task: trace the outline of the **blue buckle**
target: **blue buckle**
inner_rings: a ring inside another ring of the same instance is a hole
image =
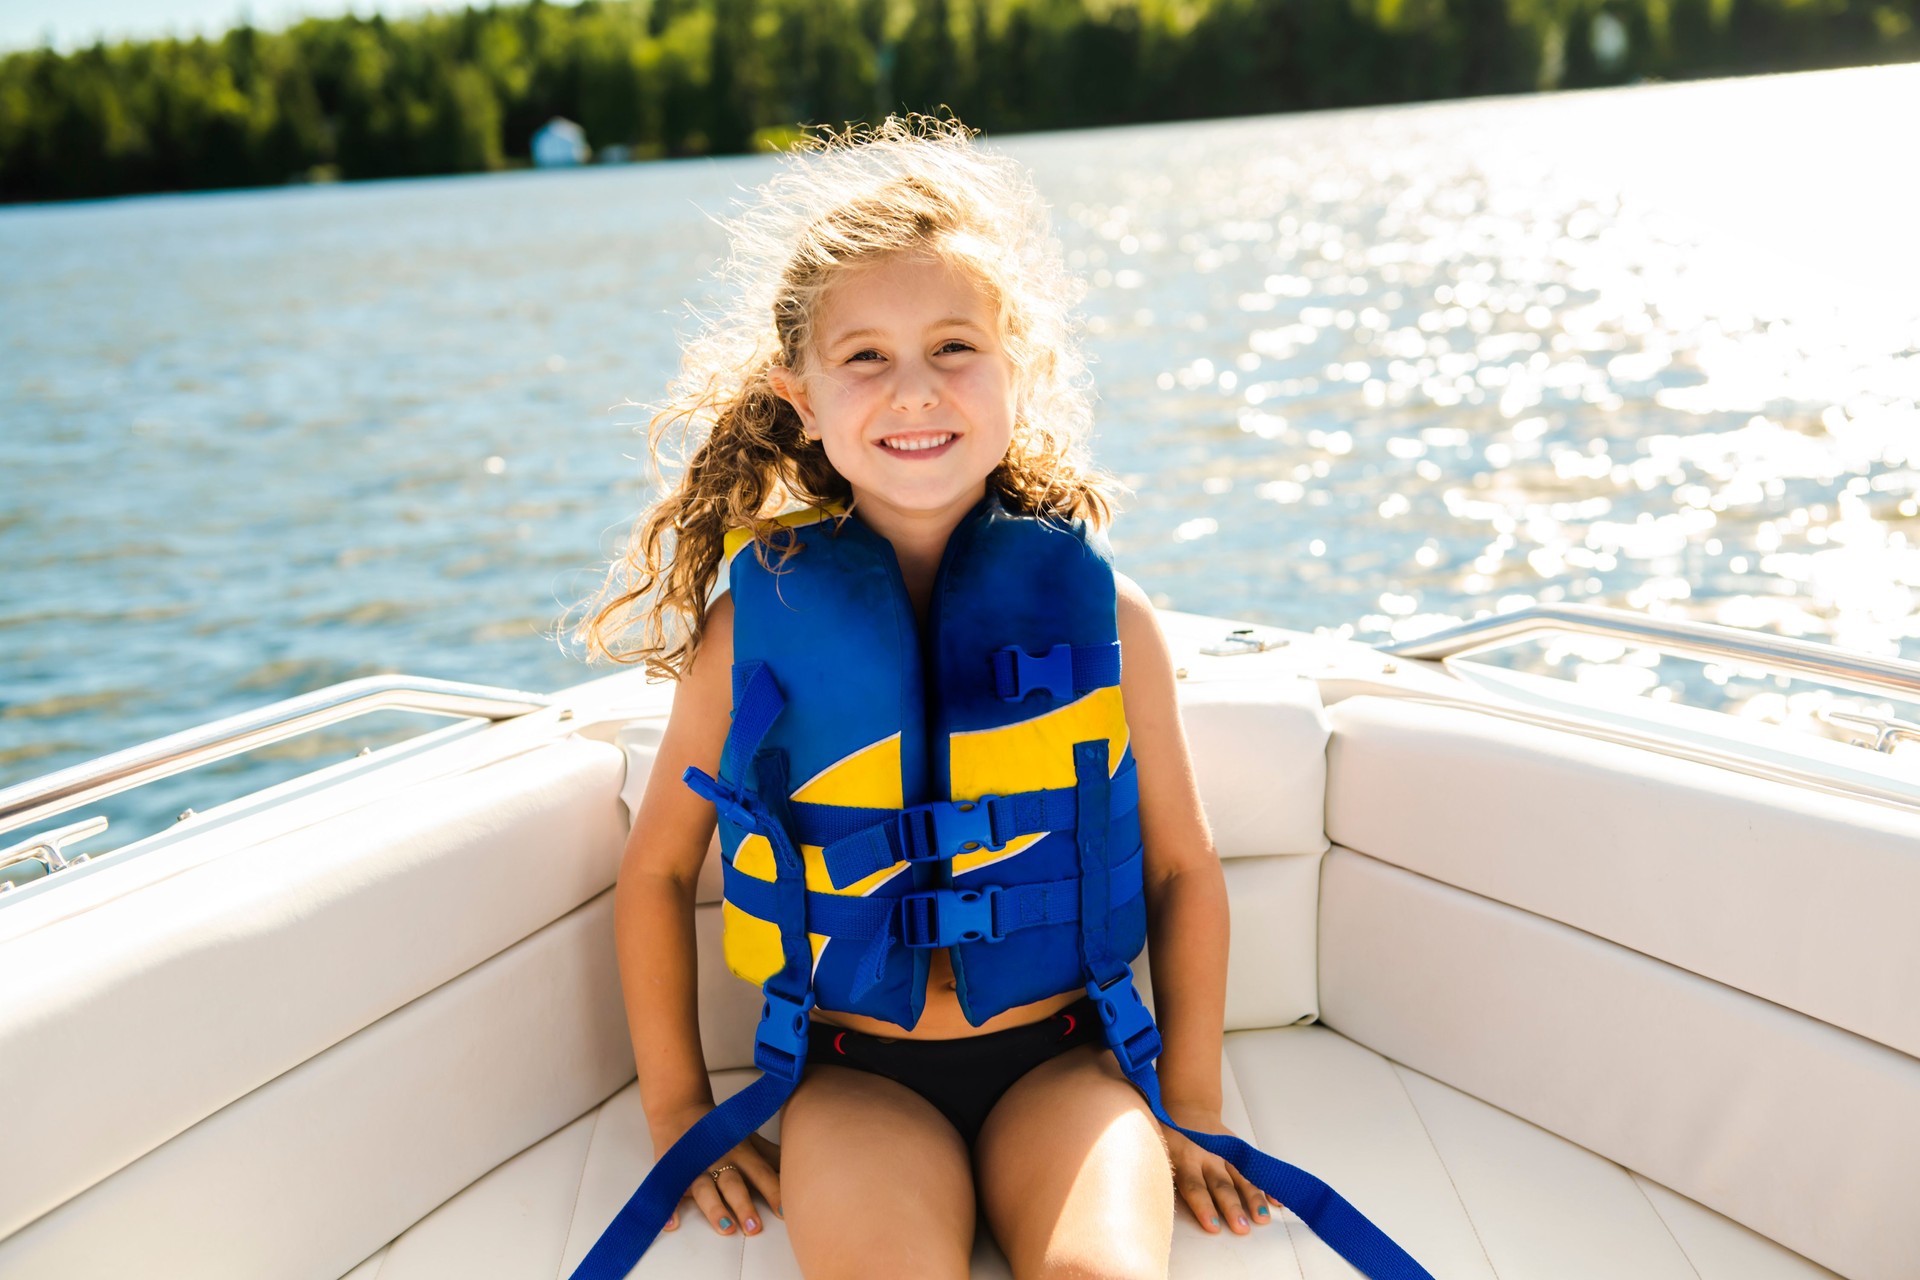
[[[905,894],[901,899],[901,928],[904,945],[917,948],[946,947],[963,942],[998,942],[1006,935],[995,926],[995,906],[1002,890],[1001,886],[983,886],[979,889],[943,889]]]
[[[1001,797],[983,796],[972,802],[939,801],[902,809],[896,819],[902,856],[907,862],[929,862],[983,849],[995,851],[1004,848],[1006,842],[994,840],[989,805]]]
[[[815,1005],[815,996],[811,987],[798,1002],[769,989],[763,988],[764,1001],[755,1039],[754,1062],[763,1072],[797,1084],[803,1072],[807,1056],[809,1012]]]
[[[1123,969],[1120,976],[1103,988],[1097,979],[1089,980],[1086,989],[1089,996],[1095,1003],[1110,1047],[1124,1071],[1130,1075],[1150,1065],[1162,1052],[1162,1042],[1153,1019],[1134,985],[1131,971]]]
[[[752,801],[752,793],[735,785],[722,782],[708,775],[697,767],[688,767],[683,774],[683,781],[695,792],[713,803],[719,815],[736,827],[747,832],[764,834],[760,822],[748,806]]]
[[[1001,694],[1002,700],[1011,703],[1020,702],[1034,691],[1046,691],[1058,699],[1071,700],[1074,694],[1072,647],[1067,644],[1056,644],[1043,653],[1035,655],[1017,646],[1009,646],[1001,651],[1009,656],[1012,660],[1014,689],[1011,694]]]

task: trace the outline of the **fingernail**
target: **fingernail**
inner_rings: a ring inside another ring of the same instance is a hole
[[[1257,1209],[1258,1214],[1263,1218],[1269,1216],[1269,1210],[1264,1204]]]
[[[778,1206],[775,1206],[774,1211],[778,1217],[784,1217],[782,1208]]]
[[[1217,1228],[1221,1225],[1218,1217],[1211,1217],[1210,1222],[1212,1227]]]
[[[750,1218],[745,1221],[745,1228],[749,1233],[757,1231],[760,1225],[756,1219]]]
[[[1236,1219],[1238,1225],[1243,1228],[1247,1228],[1251,1225],[1244,1216],[1241,1216]]]
[[[723,1216],[719,1221],[719,1226],[723,1231],[731,1229],[732,1225],[731,1219]]]

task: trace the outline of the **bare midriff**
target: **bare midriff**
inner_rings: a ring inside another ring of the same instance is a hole
[[[977,1028],[968,1022],[957,999],[957,991],[948,948],[937,949],[931,954],[924,1009],[918,1024],[910,1030],[882,1019],[852,1013],[814,1009],[812,1018],[878,1037],[893,1039],[952,1039],[984,1034],[1043,1020],[1074,1003],[1084,992],[1078,989],[1005,1010]]]

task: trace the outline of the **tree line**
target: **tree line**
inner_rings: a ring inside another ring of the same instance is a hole
[[[407,18],[309,18],[277,32],[241,26],[219,37],[98,44],[64,55],[45,48],[0,56],[0,200],[20,201],[498,169],[526,163],[533,132],[555,115],[579,121],[593,146],[621,145],[636,158],[739,152],[780,142],[799,122],[843,122],[947,105],[966,122],[994,133],[1210,117],[1920,59],[1920,0],[586,0],[572,7],[531,0]]]

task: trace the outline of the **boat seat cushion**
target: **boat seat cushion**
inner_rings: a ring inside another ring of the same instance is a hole
[[[1833,1274],[1748,1230],[1587,1150],[1369,1051],[1322,1026],[1231,1032],[1225,1046],[1229,1127],[1331,1181],[1441,1278],[1461,1280],[1808,1280]],[[650,1165],[651,1150],[636,1087],[630,1083],[602,1104],[491,1170],[349,1273],[347,1280],[517,1280],[528,1275],[568,1275]],[[1176,1217],[1172,1276],[1212,1279],[1236,1276],[1333,1280],[1358,1276],[1288,1212],[1246,1237],[1210,1236],[1182,1211]],[[633,1274],[637,1277],[799,1278],[782,1221],[768,1216],[761,1234],[720,1236],[696,1216],[660,1238]],[[1006,1279],[1012,1273],[985,1228],[977,1232],[973,1276]],[[755,1078],[749,1070],[715,1073],[716,1096],[726,1097]],[[777,1116],[766,1132],[778,1138]]]

